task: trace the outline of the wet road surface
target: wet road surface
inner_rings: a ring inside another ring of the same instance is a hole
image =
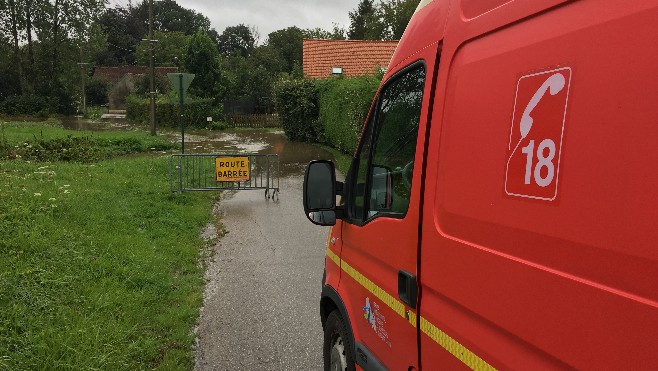
[[[243,131],[239,132],[211,134],[210,140],[185,135],[192,151],[199,152],[211,152],[245,150],[261,153],[279,153],[282,175],[279,202],[266,201],[261,191],[225,191],[215,211],[227,232],[214,247],[214,256],[209,264],[206,276],[208,281],[197,333],[196,370],[322,370],[322,332],[319,316],[319,297],[328,228],[313,225],[304,216],[301,197],[303,172],[307,163],[312,159],[331,158],[330,154],[316,147],[301,143],[289,143],[281,132]]]

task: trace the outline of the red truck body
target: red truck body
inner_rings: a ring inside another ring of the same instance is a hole
[[[372,108],[346,182],[345,211],[341,212],[329,236],[322,301],[323,326],[333,311],[339,312],[350,341],[346,342],[347,369],[351,368],[350,356],[360,369],[419,369],[655,369],[658,365],[658,72],[658,1],[598,0],[439,0],[422,1],[393,57]],[[379,146],[394,108],[397,100],[418,100],[417,131],[408,166],[404,166],[407,191],[398,191],[393,167],[377,189]],[[422,89],[396,96],[406,85],[405,73],[422,75]],[[366,194],[360,199],[358,173],[364,168]],[[396,197],[408,200],[403,212],[395,209]],[[370,212],[360,212],[363,201]]]

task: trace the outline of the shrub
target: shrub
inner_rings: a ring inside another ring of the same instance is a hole
[[[94,162],[122,155],[142,152],[167,150],[178,147],[177,145],[157,137],[128,137],[104,138],[93,136],[76,136],[68,135],[68,137],[47,139],[39,138],[30,139],[18,145],[12,145],[3,138],[0,142],[0,158],[21,158],[25,160],[44,162],[62,161],[67,162]]]
[[[319,113],[318,100],[319,97],[318,90],[313,81],[304,79],[294,79],[292,80],[281,80],[275,84],[273,92],[276,106],[284,132],[290,140],[297,141],[317,141],[319,137],[317,122]]]
[[[216,120],[223,120],[223,108],[221,104],[218,106],[213,106],[215,100],[210,99],[197,99],[185,104],[184,111],[186,127],[205,128],[207,124],[207,117],[211,116]],[[179,104],[172,103],[170,97],[161,97],[156,103],[156,122],[159,127],[179,127]],[[148,123],[150,120],[149,99],[142,98],[135,96],[129,96],[127,100],[127,119],[134,123]]]
[[[44,97],[32,95],[16,95],[7,97],[0,105],[0,112],[10,115],[46,115],[49,113],[50,103],[48,99]]]
[[[288,138],[299,141],[315,141],[326,144],[346,153],[351,153],[356,145],[363,125],[381,80],[381,76],[364,76],[350,79],[305,80],[299,79],[279,81],[274,88],[274,97],[281,124]]]
[[[85,91],[87,103],[89,105],[97,105],[97,106],[108,103],[108,94],[110,87],[110,85],[108,81],[102,78],[94,77],[89,82],[86,87],[86,91]]]
[[[364,76],[355,78],[343,79],[331,79],[318,81],[319,99],[320,104],[318,121],[321,132],[319,140],[346,153],[350,153],[354,150],[372,102],[379,85],[380,81],[377,77]]]

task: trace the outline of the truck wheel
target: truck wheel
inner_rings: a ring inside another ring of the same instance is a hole
[[[347,327],[340,314],[336,309],[328,317],[325,325],[323,350],[324,364],[324,371],[354,371],[355,367],[354,348],[352,336],[348,331]]]

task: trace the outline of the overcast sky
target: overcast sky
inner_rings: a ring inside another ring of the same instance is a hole
[[[256,26],[260,35],[260,43],[264,42],[270,32],[292,26],[296,26],[303,29],[319,27],[330,31],[333,23],[337,23],[342,27],[347,28],[349,24],[349,18],[348,13],[357,7],[359,0],[239,0],[235,1],[221,0],[176,0],[180,5],[201,13],[209,18],[213,26],[220,34],[227,26],[234,26],[242,23],[249,26]]]

